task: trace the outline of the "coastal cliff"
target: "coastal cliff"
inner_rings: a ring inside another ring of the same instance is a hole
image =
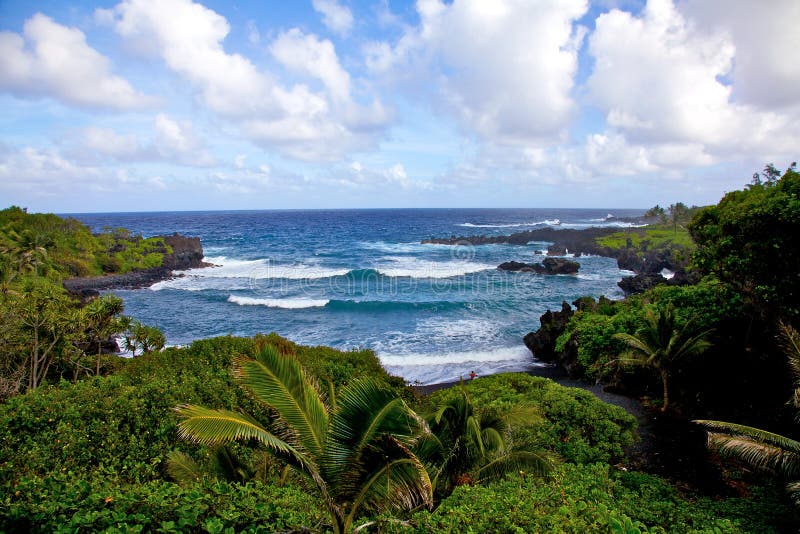
[[[147,287],[157,282],[173,277],[173,271],[204,267],[212,265],[202,261],[204,256],[202,245],[199,237],[188,237],[175,233],[167,236],[160,236],[172,252],[163,254],[162,266],[132,271],[121,274],[111,274],[100,276],[80,277],[70,278],[63,281],[64,288],[74,295],[84,298],[102,290],[119,289],[135,289]]]

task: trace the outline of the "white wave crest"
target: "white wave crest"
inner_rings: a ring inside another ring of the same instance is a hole
[[[322,299],[317,300],[311,299],[280,299],[258,298],[230,295],[226,301],[244,306],[249,305],[258,305],[277,308],[290,309],[299,309],[319,307],[323,307],[327,305],[330,300]]]
[[[418,242],[396,243],[391,243],[380,241],[376,242],[360,242],[359,246],[364,249],[371,250],[375,250],[383,252],[396,253],[409,253],[430,251],[432,247],[437,246],[432,244],[422,244]]]
[[[350,269],[324,267],[317,265],[300,264],[290,265],[273,263],[268,259],[246,260],[231,259],[224,256],[204,258],[206,262],[213,263],[215,267],[192,269],[182,272],[187,276],[202,278],[236,278],[259,279],[320,279],[347,274]]]
[[[411,257],[390,256],[382,258],[385,262],[373,268],[385,276],[394,277],[429,278],[447,278],[479,272],[491,269],[495,269],[495,265],[466,261],[439,262]]]
[[[456,381],[462,378],[467,379],[472,371],[478,376],[486,376],[502,372],[525,371],[544,364],[532,360],[530,353],[524,346],[482,350],[476,350],[461,352],[431,353],[401,353],[387,354],[377,353],[382,364],[388,372],[404,377],[407,381],[422,384],[431,384]]]
[[[475,228],[512,228],[530,226],[540,226],[544,225],[549,226],[557,226],[561,224],[560,219],[549,219],[547,220],[532,222],[513,223],[503,224],[485,224],[461,223],[456,226]]]

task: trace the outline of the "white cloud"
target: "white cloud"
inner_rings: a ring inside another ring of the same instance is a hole
[[[330,30],[340,34],[346,34],[352,29],[353,23],[353,16],[349,8],[340,4],[335,0],[312,0],[313,8],[319,13],[323,15],[323,22]]]
[[[204,143],[195,135],[191,123],[187,121],[177,121],[162,113],[155,117],[153,125],[154,133],[151,138],[140,138],[133,134],[120,134],[110,128],[90,127],[83,129],[75,141],[78,144],[70,149],[70,154],[75,158],[82,161],[93,162],[106,158],[121,162],[136,162],[159,161],[168,162],[191,166],[213,166],[217,161],[207,150]]]
[[[306,35],[296,28],[282,34],[270,45],[270,52],[281,64],[291,70],[320,80],[326,87],[335,101],[342,103],[350,101],[350,75],[340,66],[333,44],[328,40],[321,40],[314,35]]]
[[[113,8],[114,29],[136,48],[147,49],[161,57],[169,68],[190,82],[208,108],[237,125],[248,138],[266,148],[276,149],[293,158],[314,161],[337,159],[349,150],[371,146],[387,121],[387,115],[377,100],[370,107],[353,104],[348,73],[341,68],[333,45],[328,41],[294,30],[281,34],[271,48],[279,61],[289,70],[323,83],[322,91],[315,91],[300,83],[288,87],[281,85],[270,72],[261,71],[248,59],[238,54],[227,53],[222,44],[231,29],[225,18],[211,10],[190,0],[125,0]],[[108,16],[102,13],[99,18],[107,20]],[[302,63],[291,54],[299,54]]]
[[[702,26],[679,11],[670,0],[650,0],[640,17],[616,9],[597,18],[595,31],[590,38],[589,52],[596,58],[594,70],[587,84],[591,98],[605,113],[608,125],[622,132],[630,143],[649,145],[666,160],[672,158],[677,146],[694,146],[695,161],[706,159],[701,152],[716,158],[742,152],[791,149],[799,132],[797,122],[788,115],[757,109],[733,98],[739,88],[738,81],[731,85],[725,81],[739,61],[739,51],[729,32],[718,26]],[[751,3],[751,11],[760,11],[760,7]],[[758,74],[750,71],[748,78]]]
[[[551,143],[562,135],[575,109],[570,93],[577,68],[577,52],[586,30],[574,24],[588,9],[586,0],[568,0],[562,1],[500,0],[489,2],[470,2],[459,0],[446,4],[439,0],[422,0],[417,3],[420,25],[410,29],[393,45],[383,42],[368,43],[365,48],[367,66],[377,73],[391,72],[401,77],[406,73],[417,81],[421,75],[420,69],[427,68],[431,87],[436,90],[435,99],[458,118],[468,130],[494,142],[534,142]]]
[[[410,179],[403,164],[397,163],[388,167],[373,167],[365,165],[358,161],[352,161],[350,164],[334,168],[328,177],[322,179],[323,182],[335,187],[344,187],[362,190],[379,190],[384,191],[393,188],[399,188],[403,190],[416,189],[426,190],[430,188],[430,184],[423,181]]]
[[[0,88],[22,98],[51,97],[68,105],[91,109],[99,108],[125,110],[144,107],[153,104],[154,100],[136,91],[125,79],[111,74],[110,61],[87,44],[85,34],[76,28],[70,28],[59,24],[43,14],[36,14],[25,22],[22,35],[11,32],[0,32]]]
[[[735,47],[735,61],[732,73],[734,88],[733,96],[735,100],[768,109],[772,109],[800,104],[800,63],[793,58],[800,49],[800,32],[796,31],[791,23],[800,19],[800,3],[795,0],[775,0],[759,3],[748,0],[690,0],[681,6],[682,10],[705,28],[726,32],[730,37]]]
[[[107,194],[117,194],[123,192],[140,193],[154,188],[162,190],[169,188],[160,176],[142,176],[121,168],[113,168],[71,160],[53,149],[29,147],[19,148],[5,146],[0,151],[0,191],[10,196],[17,194],[31,200],[45,197],[60,199],[57,205],[64,206],[60,202],[66,199],[76,200],[74,193],[79,190],[82,196],[88,193]],[[108,203],[114,200],[113,195],[107,198]]]

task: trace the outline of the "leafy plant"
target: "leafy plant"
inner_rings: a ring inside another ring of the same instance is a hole
[[[369,378],[353,381],[334,398],[323,396],[315,383],[293,356],[282,354],[268,344],[257,353],[255,359],[236,359],[236,377],[259,401],[275,410],[279,419],[276,432],[271,431],[251,416],[226,410],[216,410],[194,405],[184,405],[177,409],[181,419],[179,430],[184,437],[210,445],[222,444],[238,440],[254,440],[309,477],[326,506],[336,532],[349,532],[362,509],[411,509],[432,504],[432,486],[424,466],[411,450],[421,434],[427,430],[419,417],[400,399]]]
[[[669,407],[669,378],[672,367],[681,360],[700,354],[711,345],[706,339],[710,332],[706,331],[697,333],[692,330],[691,322],[687,322],[680,330],[676,326],[676,318],[672,306],[657,311],[647,310],[645,317],[645,324],[633,335],[625,333],[618,333],[613,336],[629,346],[629,352],[615,361],[621,364],[653,368],[659,372],[663,389],[663,400],[661,411],[666,412]]]
[[[695,422],[707,428],[709,448],[723,455],[737,459],[757,469],[778,473],[782,476],[790,480],[786,487],[796,506],[800,506],[800,442],[784,436],[756,428],[739,424],[708,420],[696,420]],[[791,402],[797,413],[797,418],[800,419],[800,333],[787,324],[781,324],[781,330],[791,370],[794,376],[794,390]]]
[[[433,475],[433,486],[446,496],[458,485],[497,479],[510,472],[525,469],[535,475],[545,475],[552,469],[552,461],[547,453],[530,445],[526,447],[515,447],[512,441],[511,428],[512,422],[532,423],[541,420],[538,410],[534,407],[521,405],[502,415],[492,410],[477,411],[462,383],[459,389],[459,394],[442,403],[427,420],[434,438],[423,441],[422,451],[429,464],[429,470]]]

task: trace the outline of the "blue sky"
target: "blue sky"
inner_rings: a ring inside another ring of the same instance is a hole
[[[36,211],[76,212],[217,209],[428,207],[642,207],[677,202],[707,204],[742,186],[768,161],[783,169],[796,159],[800,127],[800,63],[792,59],[800,48],[800,32],[780,31],[788,20],[800,20],[800,3],[790,0],[759,3],[742,0],[533,0],[373,2],[338,0],[223,2],[180,0],[124,0],[117,2],[5,2],[0,9],[0,205],[18,204]]]

